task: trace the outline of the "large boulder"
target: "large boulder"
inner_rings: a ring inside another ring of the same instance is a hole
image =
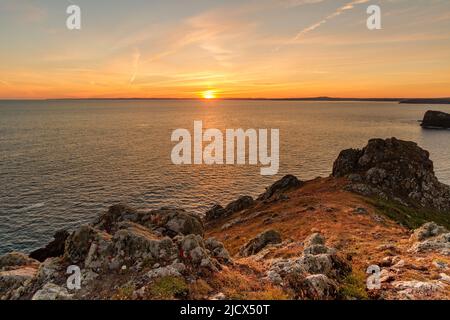
[[[270,244],[278,244],[282,242],[280,233],[274,230],[268,230],[258,235],[252,239],[240,249],[240,254],[243,256],[250,256],[256,254]]]
[[[88,225],[83,225],[77,229],[67,238],[65,246],[64,258],[70,262],[70,263],[77,264],[84,262],[88,256],[94,250],[91,248],[99,248],[108,247],[111,239],[111,235],[105,232]]]
[[[178,252],[177,247],[170,238],[160,238],[145,227],[135,224],[128,223],[126,227],[116,232],[113,238],[113,256],[121,263],[116,266],[122,266],[122,264],[134,264],[138,262],[155,263],[157,262],[163,264],[176,258]]]
[[[257,200],[266,201],[271,199],[276,200],[279,196],[285,192],[295,188],[297,188],[303,185],[303,182],[299,180],[299,179],[292,175],[288,175],[286,176],[285,176],[281,179],[277,181],[268,188],[267,188],[265,192],[259,196]]]
[[[350,149],[342,151],[334,163],[332,176],[337,177],[346,177],[351,181],[348,190],[367,195],[373,195],[395,199],[400,199],[403,203],[436,209],[442,211],[450,211],[450,187],[439,182],[435,175],[432,162],[429,157],[428,151],[422,149],[415,142],[402,141],[395,138],[385,140],[379,139],[371,139],[367,146],[361,150]]]
[[[427,111],[424,116],[424,118],[421,124],[422,128],[429,128],[434,129],[439,128],[450,129],[450,114],[444,112],[436,111]]]
[[[336,282],[323,274],[312,274],[314,275],[307,276],[302,282],[300,287],[302,291],[300,295],[313,300],[328,300],[336,298],[338,290],[338,286]]]
[[[164,235],[172,237],[179,235],[183,235],[194,234],[203,236],[204,232],[204,227],[201,219],[196,215],[188,213],[183,209],[167,207],[149,212],[145,217],[140,219],[139,223],[149,228],[157,228]]]

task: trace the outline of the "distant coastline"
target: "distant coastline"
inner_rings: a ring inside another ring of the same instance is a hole
[[[310,101],[327,102],[325,101],[334,102],[397,102],[400,104],[450,104],[450,97],[446,98],[350,98],[328,97],[308,97],[306,98],[218,98],[213,100],[224,101]],[[0,101],[159,101],[188,101],[205,100],[201,98],[141,98],[131,97],[129,98],[67,98],[45,99],[0,99]]]

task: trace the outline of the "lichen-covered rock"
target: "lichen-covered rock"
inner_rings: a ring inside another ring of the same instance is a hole
[[[140,219],[139,223],[149,228],[160,228],[163,232],[163,234],[173,237],[177,235],[184,235],[195,234],[203,236],[204,232],[204,227],[202,221],[198,216],[189,213],[182,209],[166,207],[168,208],[163,208],[149,212],[147,219]]]
[[[177,253],[177,248],[170,238],[160,238],[144,227],[136,224],[134,225],[128,225],[128,228],[121,229],[114,234],[112,241],[113,251],[113,255],[120,260],[122,264],[126,262],[130,262],[134,264],[139,261],[153,261],[161,263],[170,261]]]
[[[308,237],[304,243],[306,245],[305,252],[299,257],[287,259],[277,259],[272,262],[266,273],[266,279],[272,283],[278,285],[287,286],[294,291],[297,298],[304,299],[327,299],[336,298],[337,294],[337,284],[352,271],[351,266],[337,255],[336,250],[325,245],[325,239],[320,233],[315,233]],[[311,248],[321,248],[320,253],[309,253],[317,250]]]
[[[253,255],[257,253],[270,244],[278,244],[282,242],[280,233],[274,230],[269,230],[260,234],[251,240],[241,248],[240,253],[243,256],[249,256]]]
[[[72,299],[73,296],[69,293],[67,289],[61,286],[59,286],[53,283],[50,282],[45,284],[43,288],[39,290],[33,295],[32,300],[68,300]]]
[[[92,227],[88,225],[83,225],[77,229],[68,237],[66,241],[65,246],[64,258],[70,262],[74,264],[78,264],[84,262],[91,248],[91,245],[96,242],[100,242],[110,238],[110,235],[105,232],[99,230]]]
[[[433,297],[436,293],[440,292],[445,289],[445,285],[437,281],[423,282],[425,281],[410,280],[412,281],[397,281],[392,283],[393,287],[400,292],[397,292],[401,299],[412,299],[410,300],[419,299],[425,299]]]
[[[294,188],[297,188],[303,185],[303,182],[299,180],[299,179],[292,175],[287,175],[270,186],[264,193],[259,196],[257,200],[264,201],[266,201],[270,199],[275,199],[276,201],[277,196],[279,196],[285,192]]]
[[[181,277],[183,272],[186,270],[186,266],[184,264],[180,263],[174,263],[172,264],[164,267],[160,267],[153,269],[147,273],[147,277],[151,279],[156,278],[168,277],[169,276]]]
[[[439,182],[434,173],[433,164],[429,157],[429,152],[420,148],[416,143],[391,138],[386,140],[378,139],[373,139],[369,141],[366,147],[361,150],[350,149],[342,151],[333,166],[333,177],[351,177],[358,175],[361,180],[357,182],[351,181],[347,189],[367,196],[374,195],[384,198],[388,197],[410,205],[416,205],[429,208],[434,208],[441,211],[450,211],[450,187]]]
[[[435,222],[428,222],[419,228],[415,230],[411,238],[412,240],[419,241],[423,241],[430,238],[449,232],[445,227],[437,225]]]
[[[327,300],[336,298],[338,290],[337,289],[337,283],[323,274],[315,274],[307,277],[302,281],[302,295],[310,299],[319,300]]]
[[[227,263],[231,262],[231,258],[229,253],[221,242],[213,238],[210,238],[205,241],[205,245],[207,249],[208,250],[209,250],[212,256],[220,261],[220,262]]]

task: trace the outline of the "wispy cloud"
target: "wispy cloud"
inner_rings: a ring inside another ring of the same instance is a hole
[[[340,7],[335,11],[327,16],[323,19],[318,22],[311,25],[307,27],[302,30],[293,38],[293,42],[295,42],[299,40],[305,35],[310,32],[315,30],[324,24],[333,19],[339,16],[345,12],[354,8],[356,5],[366,3],[370,1],[368,0],[354,0]]]
[[[139,64],[141,56],[139,49],[135,48],[132,57],[132,75],[129,82],[131,85],[135,81],[138,71]]]

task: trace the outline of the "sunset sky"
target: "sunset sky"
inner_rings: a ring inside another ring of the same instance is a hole
[[[16,98],[159,97],[192,98],[205,96],[205,92],[215,97],[301,97],[324,96],[355,97],[439,97],[450,96],[450,0],[444,0],[198,0],[95,0],[0,0],[0,98]],[[66,8],[72,3],[80,6],[82,11],[82,30],[72,32],[66,28]],[[382,10],[382,30],[369,31],[366,26],[367,7],[372,4],[380,5]]]

